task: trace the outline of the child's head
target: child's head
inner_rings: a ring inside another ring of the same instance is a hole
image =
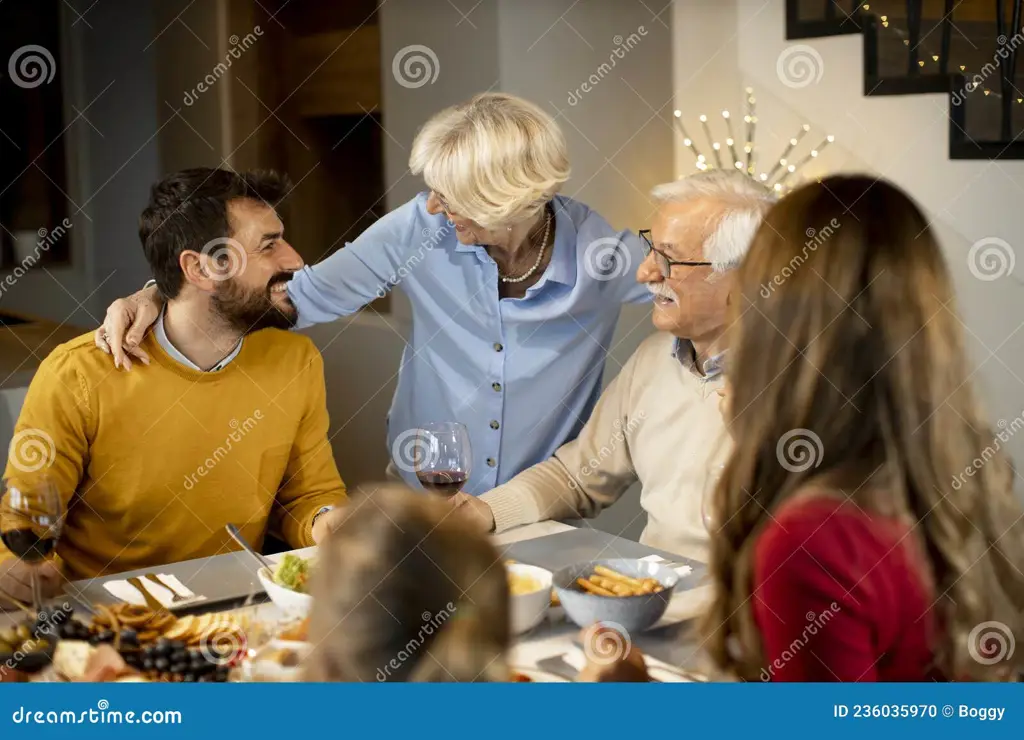
[[[448,505],[439,500],[394,484],[359,492],[347,505],[346,519],[321,547],[313,580],[315,603],[310,625],[310,639],[315,647],[305,677],[312,681],[501,681],[509,679],[505,655],[510,642],[508,578],[501,558],[485,536],[459,523]]]

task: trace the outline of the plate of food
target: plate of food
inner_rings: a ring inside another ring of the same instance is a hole
[[[259,568],[257,575],[269,598],[287,617],[300,618],[307,616],[312,608],[312,598],[308,592],[310,572],[312,567],[312,560],[287,552],[280,559],[272,572],[266,567]]]
[[[642,631],[656,624],[666,611],[673,592],[681,576],[670,567],[642,559],[608,559],[572,565],[557,571],[553,580],[555,589],[568,617],[579,626],[586,627],[598,622],[608,622],[620,625],[628,631]]]

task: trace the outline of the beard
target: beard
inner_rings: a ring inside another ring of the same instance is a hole
[[[212,307],[220,319],[244,335],[266,328],[289,329],[294,328],[298,318],[296,309],[289,303],[287,307],[276,304],[272,301],[270,289],[276,285],[286,282],[292,278],[292,274],[283,272],[275,275],[264,289],[248,290],[239,284],[236,278],[222,282],[211,298]]]

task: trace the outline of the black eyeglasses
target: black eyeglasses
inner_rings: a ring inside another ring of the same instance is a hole
[[[674,266],[712,266],[713,263],[705,261],[679,261],[670,259],[666,254],[654,247],[650,229],[640,230],[639,234],[645,246],[645,256],[653,253],[655,256],[655,261],[663,277],[667,278],[671,276],[671,268]]]

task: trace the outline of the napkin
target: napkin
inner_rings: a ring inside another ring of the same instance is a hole
[[[663,557],[653,554],[639,559],[642,561],[651,562],[661,564],[668,562]],[[684,577],[692,573],[692,567],[687,565],[683,565],[673,568],[680,577]]]
[[[644,654],[644,660],[651,678],[657,681],[665,683],[674,682],[693,682],[678,674],[669,664]],[[569,652],[562,656],[565,661],[578,671],[582,670],[586,662],[585,655],[581,649],[575,647]]]
[[[147,578],[140,577],[140,582],[145,589],[166,608],[172,607],[176,608],[189,604],[205,600],[207,597],[195,594],[183,584],[175,576],[168,574],[159,574],[160,579],[173,588],[176,592],[188,600],[173,602],[174,593],[163,586]],[[146,606],[146,600],[136,587],[124,580],[113,580],[103,584],[104,588],[110,593],[122,601],[139,606]]]

